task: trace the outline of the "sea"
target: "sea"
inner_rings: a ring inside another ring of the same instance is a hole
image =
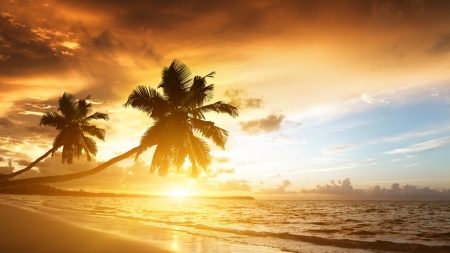
[[[199,199],[169,197],[165,198],[86,197],[23,195],[0,195],[0,201],[48,214],[84,227],[115,233],[142,240],[147,240],[162,244],[176,252],[318,252],[450,252],[450,201],[320,201]]]

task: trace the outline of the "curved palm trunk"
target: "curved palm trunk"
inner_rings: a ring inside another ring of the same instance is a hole
[[[17,176],[28,171],[29,170],[42,160],[55,151],[55,148],[52,148],[43,155],[36,160],[25,168],[16,172],[6,175],[4,175],[0,176],[0,182],[3,181],[4,181]]]
[[[0,183],[0,189],[8,188],[16,186],[27,185],[41,184],[62,182],[67,181],[73,180],[81,178],[95,174],[105,169],[111,165],[120,161],[136,153],[140,150],[140,145],[130,150],[123,154],[113,158],[106,162],[90,170],[70,174],[53,176],[39,177],[23,179],[3,182]]]

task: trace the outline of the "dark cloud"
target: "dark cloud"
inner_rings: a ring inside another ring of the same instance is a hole
[[[17,160],[15,161],[18,165],[23,166],[29,166],[27,165],[31,164],[31,162],[26,160]]]
[[[219,183],[218,188],[219,191],[251,191],[251,189],[249,185],[249,182],[245,180],[241,180],[231,179],[233,180],[228,180],[222,183]]]
[[[2,157],[0,157],[0,161],[4,161],[6,160]]]
[[[92,30],[81,22],[58,15],[54,5],[50,5],[43,13],[49,14],[43,18],[36,14],[27,16],[22,13],[26,12],[40,11],[33,5],[25,3],[19,7],[11,7],[13,14],[4,15],[0,16],[0,73],[5,80],[0,80],[0,87],[5,91],[10,93],[24,91],[28,91],[24,94],[33,94],[34,89],[36,94],[40,94],[44,86],[49,84],[30,85],[22,82],[28,78],[45,77],[57,80],[72,79],[75,73],[78,78],[82,77],[82,83],[76,87],[72,86],[68,83],[59,84],[60,92],[68,91],[73,93],[78,92],[84,94],[96,94],[96,98],[109,99],[115,99],[122,98],[122,91],[127,91],[133,88],[135,81],[129,74],[129,70],[119,62],[119,56],[126,55],[133,58],[140,57],[138,61],[143,65],[147,64],[155,58],[160,60],[160,55],[150,46],[136,47],[134,40],[126,43],[107,28],[102,30]],[[20,21],[22,25],[14,25]],[[63,90],[68,88],[73,90]],[[142,41],[138,44],[143,45]]]
[[[265,118],[258,119],[247,121],[239,122],[242,131],[252,134],[255,134],[261,132],[271,132],[279,130],[281,128],[281,124],[285,116],[280,114],[280,115],[271,114]]]
[[[263,102],[262,98],[254,98],[250,97],[250,98],[245,96],[245,92],[241,89],[230,89],[225,91],[224,96],[228,98],[230,100],[226,101],[230,104],[240,109],[259,108],[261,108]]]
[[[372,11],[370,19],[372,22],[385,25],[394,25],[398,23],[401,19],[404,14],[404,10],[401,9],[401,8],[396,2],[392,1],[373,1]]]
[[[450,33],[448,33],[439,36],[433,45],[429,50],[429,53],[434,54],[440,54],[444,55],[449,52],[450,52]]]
[[[290,186],[291,186],[291,182],[288,180],[284,180],[280,186],[276,188],[261,189],[261,193],[264,194],[295,194],[298,192],[292,191],[286,191],[286,188]],[[259,182],[262,184],[262,181]]]
[[[0,120],[0,128],[9,128],[14,127],[14,123],[9,119],[4,117],[1,117]]]
[[[68,70],[66,62],[61,55],[52,50],[49,41],[53,38],[43,34],[38,30],[33,31],[32,25],[25,20],[21,20],[21,17],[17,17],[7,12],[3,12],[0,16],[0,35],[1,39],[0,48],[0,54],[3,55],[3,59],[0,63],[0,72],[2,76],[23,76],[32,75],[34,76],[52,73],[60,73]]]

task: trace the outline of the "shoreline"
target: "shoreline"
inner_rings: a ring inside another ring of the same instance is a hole
[[[128,227],[130,221],[122,223],[105,223],[112,221],[99,218],[104,222],[98,223],[98,219],[94,217],[97,223],[93,227],[83,214],[81,220],[78,215],[69,211],[59,210],[57,214],[44,212],[31,206],[8,202],[2,202],[0,206],[0,252],[17,253],[27,252],[46,253],[58,253],[62,252],[75,253],[121,253],[126,252],[141,253],[148,252],[155,253],[194,252],[198,253],[207,252],[250,252],[271,253],[280,252],[280,249],[265,246],[244,244],[237,242],[226,241],[208,236],[197,235],[175,230],[160,228],[144,225],[131,225],[132,230],[117,230],[117,226]]]
[[[21,252],[51,253],[68,252],[81,252],[104,253],[109,252],[113,253],[130,252],[142,253],[146,252],[165,253],[174,252],[167,249],[161,248],[156,245],[110,233],[80,227],[42,213],[11,204],[0,203],[0,215],[1,219],[0,234],[0,248],[2,252],[20,253]]]

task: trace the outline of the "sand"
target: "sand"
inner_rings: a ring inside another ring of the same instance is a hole
[[[6,204],[0,204],[0,252],[16,253],[29,252],[40,253],[65,252],[69,253],[73,252],[94,253],[106,252],[113,253],[134,252],[132,253],[150,252],[154,253],[173,252],[152,244],[104,232],[82,228],[41,213]]]

